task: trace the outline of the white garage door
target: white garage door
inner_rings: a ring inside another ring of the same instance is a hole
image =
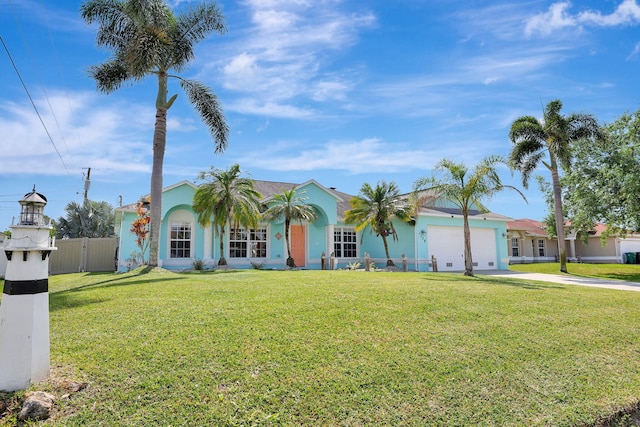
[[[459,271],[464,270],[464,236],[462,227],[428,226],[428,241],[429,257],[434,256],[438,262],[438,271]],[[471,236],[472,258],[474,266],[474,270],[493,270],[497,268],[497,262],[495,230],[483,228],[471,228]]]
[[[620,242],[620,255],[623,263],[627,263],[625,253],[630,252],[640,252],[640,239],[622,239]]]

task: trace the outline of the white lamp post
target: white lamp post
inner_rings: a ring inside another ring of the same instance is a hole
[[[55,249],[54,241],[50,236],[51,225],[45,225],[43,211],[47,201],[43,195],[36,192],[35,188],[20,201],[21,209],[19,225],[12,225],[11,239],[3,249],[7,262],[3,292],[0,304],[0,390],[11,391],[26,389],[28,385],[46,379],[49,375],[50,363],[48,271],[50,252]]]

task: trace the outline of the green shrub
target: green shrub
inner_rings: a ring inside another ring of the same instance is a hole
[[[192,263],[193,270],[199,271],[203,271],[205,268],[205,264],[203,260],[201,259],[194,259],[194,260]]]

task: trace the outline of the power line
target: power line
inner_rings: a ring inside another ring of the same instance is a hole
[[[70,174],[70,170],[65,163],[43,120],[29,91],[24,81],[23,80],[19,71],[2,37],[0,35],[0,42],[1,42],[20,81],[35,111],[47,135],[67,173]]]
[[[21,36],[25,49],[25,51],[30,59],[33,70],[41,83],[44,82],[38,68],[36,65],[32,54],[23,31],[12,4],[11,0],[9,0],[15,22]],[[42,91],[50,111],[63,144],[67,154],[70,155],[70,153],[56,114],[44,85],[42,85]],[[48,16],[45,10],[44,17]],[[45,19],[45,26],[46,24],[46,17]]]
[[[71,117],[75,119],[76,115],[75,114],[64,77],[58,54],[51,31],[47,18],[49,14],[46,11],[46,7],[43,0],[41,0],[41,4],[44,11],[45,9],[44,18],[45,26],[47,29],[52,48],[52,51],[56,61],[59,76],[62,82],[62,86],[64,90]],[[80,138],[76,128],[75,133],[76,140],[83,146],[84,146],[83,138]],[[70,154],[62,131],[59,126],[58,128],[62,139],[65,144],[65,148],[67,148],[67,154]],[[55,118],[55,113],[53,110],[52,112]]]

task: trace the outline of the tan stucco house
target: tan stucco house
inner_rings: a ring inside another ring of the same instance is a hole
[[[640,263],[640,234],[635,233],[627,234],[624,238],[616,236],[609,236],[602,242],[602,235],[606,227],[606,224],[597,224],[593,231],[589,232],[586,242],[576,236],[575,232],[570,233],[565,239],[567,258],[569,262],[601,263],[626,263],[635,257],[626,254],[639,254],[635,259],[635,263]],[[525,218],[507,222],[507,235],[510,264],[545,262],[553,262],[558,260],[557,238],[548,236],[543,222]]]

